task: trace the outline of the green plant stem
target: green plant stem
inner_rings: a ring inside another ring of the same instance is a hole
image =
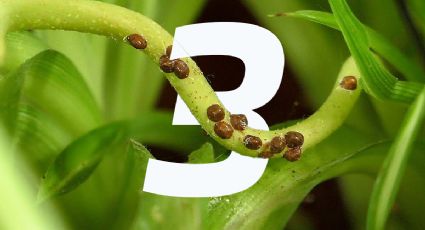
[[[3,11],[2,26],[1,31],[13,31],[38,29],[71,30],[102,35],[125,42],[125,37],[130,34],[137,33],[141,34],[146,38],[148,45],[144,51],[154,62],[158,63],[160,56],[164,54],[167,46],[172,44],[172,36],[156,23],[145,16],[118,6],[95,1],[80,0],[68,1],[44,0],[0,0],[0,7]],[[230,139],[221,139],[214,132],[214,123],[208,120],[206,113],[208,107],[213,104],[218,104],[222,105],[211,87],[194,61],[189,58],[184,59],[190,69],[190,76],[185,79],[179,79],[173,74],[164,74],[188,106],[201,125],[208,133],[212,137],[227,148],[249,156],[257,156],[265,149],[249,150],[241,143],[245,135],[259,136],[265,143],[278,135],[283,135],[288,131],[299,131],[305,136],[304,150],[318,143],[325,138],[341,125],[349,113],[360,93],[360,87],[353,91],[344,90],[337,85],[321,108],[313,115],[307,119],[293,126],[276,131],[265,131],[248,128],[242,132],[235,131]],[[346,75],[353,75],[359,78],[360,76],[354,63],[350,60],[342,70],[337,81]],[[225,120],[229,121],[230,114],[227,110]],[[0,43],[5,40],[0,39]]]

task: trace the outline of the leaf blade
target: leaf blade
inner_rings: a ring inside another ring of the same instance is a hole
[[[416,87],[416,83],[408,82],[401,83],[387,70],[376,59],[369,50],[369,40],[367,34],[359,20],[354,15],[347,4],[344,0],[329,0],[333,12],[336,20],[342,32],[347,45],[357,64],[363,77],[362,83],[366,91],[373,96],[382,100],[387,100],[389,99],[405,103],[411,103],[420,92],[419,87]]]
[[[106,154],[108,154],[108,149],[117,144],[132,138],[143,143],[154,144],[174,149],[180,151],[189,151],[192,146],[196,146],[205,142],[207,137],[201,135],[201,131],[199,128],[186,126],[174,127],[170,125],[171,117],[170,113],[151,112],[153,113],[147,113],[141,118],[135,120],[116,122],[105,125],[94,130],[84,135],[73,142],[62,151],[47,170],[45,177],[42,181],[40,186],[38,198],[39,203],[53,196],[63,194],[72,190],[81,184],[89,177]]]
[[[413,144],[417,137],[419,132],[423,126],[425,117],[425,87],[421,93],[409,109],[402,124],[400,131],[387,156],[376,180],[370,201],[368,212],[367,229],[383,229],[390,210],[397,194],[402,176],[405,170],[408,158],[413,147]]]
[[[422,82],[424,81],[425,71],[417,65],[416,66],[415,62],[407,57],[394,46],[384,37],[377,32],[370,28],[364,25],[370,42],[370,47],[374,50],[379,54],[391,64],[406,77],[407,80]],[[304,19],[324,25],[337,30],[341,30],[340,29],[334,17],[331,13],[309,10],[303,10],[287,13],[285,15]]]

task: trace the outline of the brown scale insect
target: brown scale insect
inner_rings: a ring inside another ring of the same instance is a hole
[[[283,156],[286,160],[291,161],[291,162],[299,160],[301,156],[301,149],[300,147],[296,147],[294,148],[290,148],[286,151],[285,152]]]
[[[263,151],[265,152],[261,152],[259,155],[259,157],[264,158],[271,158],[273,155],[274,154],[269,151]]]
[[[171,45],[167,47],[166,50],[166,55],[170,58],[172,50],[172,45]]]
[[[242,131],[243,130],[247,127],[248,123],[247,117],[243,114],[232,114],[230,117],[230,122],[234,129]]]
[[[248,149],[255,150],[259,149],[262,145],[262,142],[260,138],[255,136],[250,135],[246,135],[243,141],[244,144]]]
[[[184,79],[188,77],[189,75],[189,68],[187,64],[183,61],[179,59],[175,59],[177,60],[174,60],[174,72],[177,77],[181,79]]]
[[[285,141],[288,148],[293,148],[302,146],[304,142],[304,137],[301,133],[293,131],[292,131],[285,133]]]
[[[218,104],[214,104],[210,106],[209,106],[207,110],[207,115],[210,120],[216,122],[220,121],[224,119],[225,115],[224,109],[219,105]]]
[[[138,34],[131,34],[126,37],[126,39],[129,43],[132,46],[137,49],[145,49],[147,46],[147,42],[145,38],[142,35]]]
[[[356,77],[352,76],[345,76],[340,83],[340,86],[345,89],[348,90],[355,90],[357,87],[357,81]]]
[[[169,59],[170,58],[166,55],[162,55],[159,60],[160,67],[162,71],[166,73],[170,73],[174,71],[174,61]]]
[[[233,129],[230,124],[229,124],[224,121],[220,121],[216,123],[215,123],[214,127],[214,131],[217,135],[218,136],[223,139],[228,139],[232,136],[233,132]]]
[[[284,149],[286,145],[285,140],[284,138],[280,136],[277,136],[273,138],[272,139],[270,142],[270,151],[275,154],[275,153],[279,153],[284,150]]]

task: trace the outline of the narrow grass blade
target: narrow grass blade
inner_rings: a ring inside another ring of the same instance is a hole
[[[370,48],[375,51],[380,55],[392,65],[405,76],[407,80],[413,81],[424,82],[425,80],[425,73],[424,69],[417,65],[414,60],[411,59],[406,56],[397,48],[393,45],[384,37],[372,29],[366,26],[364,26],[367,33],[370,44]],[[318,11],[306,10],[300,11],[285,13],[286,16],[301,18],[324,25],[337,30],[341,30],[340,29],[333,15],[330,13]]]
[[[421,84],[410,82],[403,82],[399,81],[387,70],[383,66],[373,55],[369,49],[370,45],[366,31],[360,22],[354,15],[347,4],[344,0],[329,0],[330,4],[336,20],[342,32],[347,45],[357,64],[363,77],[362,84],[364,85],[366,92],[379,99],[384,100],[394,100],[399,102],[410,103],[414,100],[421,90],[422,88]]]
[[[396,139],[391,148],[388,155],[385,160],[375,183],[370,203],[369,203],[367,227],[368,229],[375,230],[384,229],[386,220],[392,207],[399,188],[400,182],[403,176],[411,150],[419,132],[423,127],[425,115],[425,87],[412,105],[407,113],[400,130],[399,134]]]

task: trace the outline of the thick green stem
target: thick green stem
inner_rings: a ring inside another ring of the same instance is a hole
[[[140,14],[121,7],[96,1],[78,0],[68,1],[46,0],[0,0],[1,20],[0,37],[3,31],[12,31],[42,29],[70,30],[107,36],[125,42],[126,35],[138,33],[146,38],[148,45],[144,52],[158,64],[160,58],[165,52],[166,47],[172,44],[172,36],[152,20]],[[355,90],[344,90],[337,84],[326,101],[316,113],[307,119],[293,126],[274,131],[265,131],[248,128],[243,131],[235,131],[230,139],[222,139],[214,133],[214,123],[207,118],[207,108],[214,103],[222,105],[211,87],[194,61],[189,58],[184,59],[190,69],[190,76],[185,79],[179,79],[173,74],[164,74],[185,102],[204,129],[216,140],[227,148],[249,156],[257,156],[264,150],[264,146],[257,150],[251,150],[246,148],[243,143],[244,135],[252,135],[260,137],[265,144],[275,136],[282,135],[289,131],[297,131],[303,133],[305,140],[303,148],[307,149],[323,140],[342,124],[353,106],[360,92],[360,86]],[[344,66],[338,78],[338,83],[343,76],[350,75],[361,77],[353,61],[349,60]],[[225,121],[229,122],[230,113],[226,111]],[[0,58],[4,55],[0,48]]]

